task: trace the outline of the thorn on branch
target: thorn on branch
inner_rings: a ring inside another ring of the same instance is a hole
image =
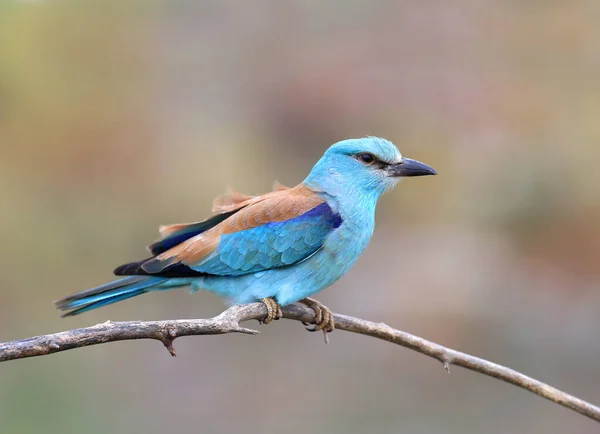
[[[450,373],[450,366],[452,362],[451,358],[446,354],[442,354],[439,358],[440,361],[443,365],[443,367],[448,374]]]
[[[260,332],[256,330],[248,328],[241,327],[237,326],[233,331],[244,334],[255,335],[261,334],[260,333]]]
[[[176,357],[177,355],[176,351],[173,346],[173,339],[168,339],[170,340],[164,340],[163,343],[166,348],[171,355],[171,356]]]
[[[166,348],[171,355],[171,356],[176,357],[177,355],[173,345],[174,340],[177,336],[177,330],[172,326],[166,326],[165,333],[161,333],[159,338]]]

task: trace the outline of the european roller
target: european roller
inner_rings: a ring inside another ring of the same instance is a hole
[[[282,317],[281,307],[296,302],[304,303],[316,312],[316,325],[309,330],[322,330],[325,334],[334,330],[333,317],[330,310],[310,296],[331,285],[347,273],[369,242],[374,232],[376,206],[380,196],[397,185],[401,178],[437,174],[433,168],[421,162],[403,157],[394,144],[382,138],[368,137],[341,141],[331,146],[316,164],[303,182],[292,188],[277,185],[273,191],[257,197],[232,192],[216,199],[213,204],[213,216],[200,222],[160,226],[161,238],[147,247],[152,256],[143,260],[122,265],[113,270],[115,275],[124,277],[104,285],[69,296],[56,302],[57,308],[65,312],[63,316],[75,315],[150,292],[189,286],[193,292],[202,289],[216,293],[233,305],[261,301],[266,305],[268,313],[263,323]]]

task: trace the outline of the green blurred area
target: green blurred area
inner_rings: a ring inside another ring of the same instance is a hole
[[[352,272],[318,297],[336,311],[379,321],[514,368],[595,403],[600,403],[600,224],[600,121],[600,3],[593,1],[450,2],[262,1],[30,1],[0,1],[0,256],[0,342],[111,320],[209,317],[221,311],[223,304],[211,294],[156,293],[68,320],[59,319],[51,300],[108,281],[115,265],[142,257],[159,224],[197,220],[210,214],[210,201],[229,185],[250,194],[265,192],[276,178],[289,186],[301,181],[329,144],[348,137],[379,135],[394,141],[405,155],[432,164],[441,176],[407,180],[379,203],[375,238]],[[261,328],[260,337],[234,336],[188,338],[177,342],[179,357],[173,360],[156,342],[132,342],[106,345],[0,366],[0,433],[52,432],[77,433],[247,432],[416,433],[592,433],[596,427],[586,419],[503,383],[456,369],[448,376],[436,362],[390,345],[343,333],[333,333],[329,347],[296,324],[283,323]]]

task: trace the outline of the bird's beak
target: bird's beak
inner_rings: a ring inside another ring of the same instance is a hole
[[[413,159],[403,158],[401,162],[393,164],[391,164],[387,167],[388,175],[394,177],[409,177],[418,176],[433,175],[437,175],[437,171],[428,165]]]

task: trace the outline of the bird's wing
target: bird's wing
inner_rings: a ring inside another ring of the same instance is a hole
[[[243,208],[248,205],[264,199],[266,196],[251,196],[229,189],[225,194],[218,197],[214,200],[212,210],[213,216],[205,220],[197,222],[167,225],[160,226],[159,231],[161,238],[148,246],[148,250],[155,256],[160,254],[191,238],[204,232],[212,228]],[[273,192],[277,192],[291,189],[276,181],[273,186]]]
[[[158,255],[165,252],[181,243],[214,227],[235,213],[235,209],[234,211],[219,213],[203,221],[191,223],[175,224],[162,226],[158,229],[162,237],[148,246],[147,249],[154,255]]]
[[[281,189],[262,196],[248,197],[231,206],[238,209],[227,208],[230,215],[209,229],[191,237],[152,258],[137,264],[128,274],[148,274],[152,275],[189,276],[196,274],[204,274],[236,276],[286,266],[302,261],[321,248],[327,235],[341,224],[341,219],[319,195],[302,185],[289,189]],[[173,234],[181,233],[182,228],[178,228]]]

